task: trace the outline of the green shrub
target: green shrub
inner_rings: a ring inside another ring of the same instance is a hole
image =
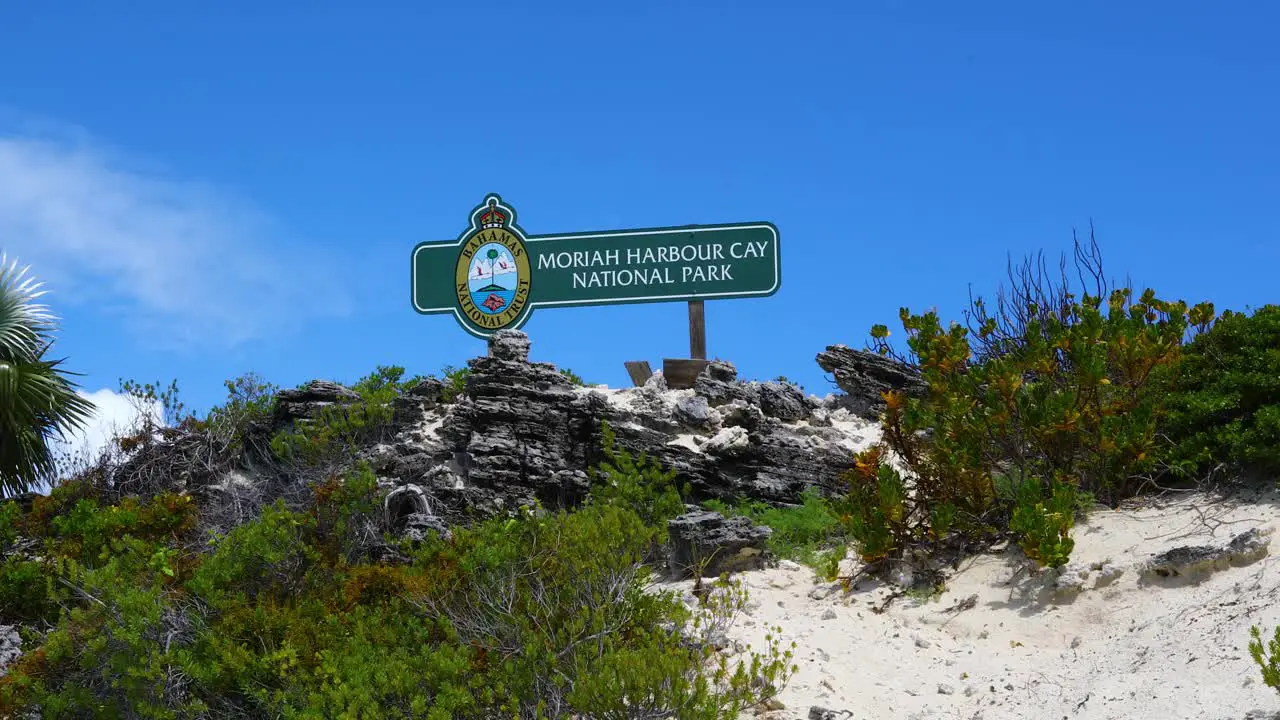
[[[0,504],[0,555],[4,554],[17,539],[20,533],[18,524],[22,516],[21,507],[15,502],[10,501]]]
[[[1251,639],[1248,648],[1250,655],[1259,667],[1265,684],[1269,687],[1280,691],[1280,625],[1276,628],[1272,638],[1264,647],[1260,627],[1252,626],[1250,631]]]
[[[1174,445],[1170,453],[1170,464],[1183,473],[1203,473],[1221,464],[1236,470],[1253,470],[1272,473],[1280,470],[1280,305],[1267,305],[1250,315],[1225,311],[1210,330],[1196,337],[1184,350],[1181,362],[1162,379],[1169,411],[1164,426]]]
[[[45,570],[40,563],[16,557],[6,557],[0,564],[0,624],[34,623],[56,619],[56,609],[49,600]]]
[[[443,397],[444,402],[454,402],[459,395],[465,390],[467,380],[471,372],[469,367],[456,368],[452,366],[445,366],[444,372],[443,382],[445,386]]]
[[[251,425],[268,421],[274,411],[275,395],[279,389],[256,373],[247,373],[237,378],[223,381],[228,395],[225,402],[210,409],[206,416],[205,424],[216,436],[235,447],[242,447],[247,433]]]
[[[1074,547],[1074,542],[1070,535],[1070,530],[1074,524],[1077,503],[1075,487],[1061,482],[1052,482],[1047,498],[1042,482],[1023,482],[1017,485],[1016,496],[1009,527],[1019,537],[1021,546],[1026,556],[1043,566],[1058,567],[1065,565]]]
[[[654,529],[623,505],[597,503],[575,512],[528,518],[516,523],[495,521],[456,534],[453,544],[435,544],[417,564],[427,572],[426,591],[416,599],[433,615],[448,618],[460,641],[485,648],[490,677],[486,699],[505,715],[519,712],[521,717],[563,717],[573,713],[609,718],[628,706],[656,717],[732,718],[767,694],[757,676],[780,688],[793,669],[786,666],[791,657],[775,643],[734,670],[725,662],[713,662],[708,645],[691,646],[677,628],[690,626],[694,637],[710,623],[719,627],[742,608],[746,596],[722,586],[718,598],[702,614],[691,614],[672,592],[644,592],[649,576],[644,561]]]
[[[818,579],[829,582],[835,580],[839,575],[841,562],[848,556],[848,545],[842,543],[834,547],[819,551],[812,561],[812,566]]]
[[[804,390],[803,386],[796,382],[791,380],[785,375],[778,375],[774,380],[774,382],[783,384],[792,385],[801,390],[802,391]]]
[[[809,488],[803,493],[801,505],[788,507],[777,507],[758,501],[741,503],[731,506],[716,500],[705,501],[704,506],[727,516],[746,516],[756,523],[773,529],[768,544],[770,551],[778,557],[793,560],[817,568],[824,563],[829,566],[831,560],[823,553],[843,541],[845,534],[836,511],[817,489]]]
[[[899,471],[882,461],[883,448],[874,447],[858,456],[855,468],[846,475],[850,488],[847,513],[844,520],[864,562],[873,563],[884,559],[918,538],[911,533],[915,529],[907,523],[907,489]]]
[[[570,369],[566,368],[560,368],[559,373],[570,381],[574,386],[585,387],[586,383],[582,378]]]
[[[1153,375],[1177,362],[1185,336],[1211,323],[1213,306],[1162,301],[1149,289],[1136,299],[1128,288],[1106,292],[1098,268],[1085,261],[1082,271],[1096,270],[1097,294],[1074,295],[1065,282],[1055,287],[1030,262],[1011,274],[1013,293],[1002,292],[993,314],[980,297],[972,302],[968,325],[944,325],[935,311],[917,315],[904,308],[900,313],[910,354],[907,360],[919,368],[927,390],[917,398],[894,392],[885,395],[884,439],[910,476],[911,493],[895,470],[885,468],[880,450],[864,454],[850,476],[851,532],[861,545],[864,559],[880,559],[915,544],[957,532],[976,538],[1007,529],[1017,506],[1019,540],[1045,561],[1059,562],[1069,550],[1058,507],[1069,500],[1074,511],[1081,490],[1113,503],[1135,492],[1145,475],[1159,468],[1162,394],[1154,389]],[[1004,499],[997,494],[997,476],[1021,477],[1036,487]],[[886,326],[873,327],[872,340],[881,353],[891,354]]]
[[[181,718],[186,717],[378,718],[409,717],[475,719],[633,716],[637,709],[656,716],[729,720],[782,689],[795,669],[775,632],[765,646],[733,663],[713,650],[712,638],[723,631],[747,601],[741,586],[717,583],[701,608],[687,608],[673,592],[653,591],[645,558],[662,531],[661,519],[676,510],[673,479],[648,458],[634,459],[611,445],[595,494],[580,510],[493,519],[423,543],[402,562],[374,559],[366,533],[380,506],[376,480],[366,467],[357,467],[341,479],[315,484],[310,505],[294,511],[279,502],[192,554],[185,510],[168,497],[104,506],[89,494],[68,491],[38,511],[54,521],[42,535],[51,562],[0,570],[0,602],[9,588],[40,582],[52,592],[40,609],[51,628],[33,635],[34,645],[0,681],[0,716]],[[653,500],[662,506],[642,517],[633,508]],[[640,485],[655,479],[662,489]]]
[[[616,446],[616,434],[607,422],[602,422],[602,450],[604,458],[590,473],[594,481],[589,502],[623,507],[638,515],[647,527],[660,529],[660,538],[666,538],[666,522],[684,512],[684,501],[676,485],[676,472],[663,469],[660,463],[643,453],[638,458]]]
[[[280,459],[308,465],[320,466],[351,455],[359,448],[382,439],[389,430],[394,414],[391,403],[398,391],[394,384],[384,383],[376,374],[357,383],[360,399],[350,403],[339,403],[322,408],[318,416],[311,421],[283,429],[274,435],[271,442],[272,451]]]

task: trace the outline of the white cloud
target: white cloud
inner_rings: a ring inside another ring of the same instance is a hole
[[[291,253],[282,243],[282,230],[261,212],[208,186],[171,179],[157,172],[141,169],[97,144],[79,137],[52,139],[46,135],[8,134],[0,129],[0,243],[44,280],[58,306],[85,305],[120,316],[132,328],[163,345],[225,347],[287,330],[309,317],[345,313],[348,303],[331,265],[318,261],[315,249]]]
[[[80,390],[76,393],[95,405],[94,415],[81,430],[69,433],[65,439],[54,436],[55,452],[66,457],[64,465],[73,466],[78,462],[97,458],[100,452],[113,437],[126,435],[140,427],[148,414],[156,425],[163,425],[163,405],[158,401],[154,401],[148,406],[139,407],[128,396],[104,388],[90,393]]]

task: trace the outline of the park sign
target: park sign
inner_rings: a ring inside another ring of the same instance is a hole
[[[517,223],[515,209],[492,193],[470,214],[470,227],[455,241],[421,243],[412,250],[411,291],[414,310],[423,314],[452,313],[468,332],[481,337],[522,326],[535,308],[675,301],[697,302],[700,316],[702,300],[770,296],[780,285],[779,231],[769,222],[761,222],[536,235],[527,235]]]

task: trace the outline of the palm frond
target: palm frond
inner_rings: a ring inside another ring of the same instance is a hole
[[[47,305],[37,302],[45,293],[24,267],[0,253],[0,496],[23,492],[34,485],[52,478],[56,470],[51,442],[55,436],[65,439],[69,431],[81,428],[93,417],[94,405],[78,393],[70,378],[74,374],[62,368],[64,359],[46,360],[44,356],[53,342],[57,319]]]
[[[0,357],[16,361],[23,360],[33,361],[39,357],[52,341],[57,319],[48,306],[37,301],[46,294],[41,283],[28,275],[29,266],[19,266],[18,261],[9,262],[6,254],[0,253]]]

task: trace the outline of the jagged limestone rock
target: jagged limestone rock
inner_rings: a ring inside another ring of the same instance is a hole
[[[719,577],[722,573],[763,568],[766,557],[765,544],[772,532],[769,528],[755,525],[746,517],[727,518],[716,512],[702,510],[684,514],[667,522],[671,543],[670,570],[677,576],[688,577],[701,568],[703,577]]]
[[[526,334],[515,330],[499,330],[490,338],[489,343],[490,354],[494,357],[503,360],[519,362],[527,362],[529,354],[531,343]]]
[[[884,409],[883,393],[892,390],[901,390],[911,394],[923,393],[925,386],[918,373],[914,368],[874,352],[852,349],[844,345],[833,345],[817,355],[817,362],[824,371],[832,373],[838,387],[844,392],[844,396],[837,396],[834,401],[860,417],[875,420]]]
[[[5,675],[8,667],[18,660],[22,653],[22,641],[17,626],[0,625],[0,678]]]
[[[360,399],[358,394],[337,383],[325,380],[312,380],[300,388],[280,390],[275,397],[274,423],[278,427],[299,421],[307,421],[315,419],[324,408],[337,404],[351,403]]]
[[[713,455],[726,456],[743,455],[750,447],[750,438],[746,430],[736,425],[722,429],[719,433],[707,440],[703,447],[703,451]]]
[[[677,421],[686,426],[694,428],[703,428],[713,424],[713,415],[706,398],[696,395],[680,399],[675,405],[674,416]]]
[[[508,513],[539,502],[550,509],[578,504],[590,490],[589,470],[603,460],[601,426],[606,421],[615,431],[617,447],[638,456],[643,453],[677,473],[677,483],[690,488],[694,499],[757,500],[794,504],[809,487],[841,492],[841,475],[853,465],[847,429],[831,427],[831,420],[846,411],[834,411],[790,384],[742,382],[731,362],[711,362],[693,391],[668,391],[658,373],[643,387],[611,391],[576,387],[550,364],[529,361],[529,338],[519,331],[503,331],[491,338],[489,354],[470,360],[466,386],[458,396],[446,400],[445,384],[436,379],[421,380],[394,401],[395,414],[390,436],[356,452],[353,459],[368,461],[384,486],[415,485],[425,494],[432,514],[453,523]],[[319,381],[277,394],[278,426],[311,418],[324,406],[357,400],[357,394],[332,382]]]
[[[752,405],[759,406],[759,383],[744,383],[737,381],[737,369],[731,362],[717,360],[711,362],[695,380],[694,393],[705,398],[711,407],[718,407],[740,399]]]
[[[812,410],[803,392],[793,384],[778,382],[766,382],[759,385],[758,391],[760,408],[764,415],[786,421],[796,421],[807,417]]]
[[[1233,566],[1247,565],[1267,556],[1270,540],[1269,535],[1254,527],[1238,535],[1224,545],[1214,546],[1185,546],[1174,548],[1155,556],[1142,567],[1141,574],[1145,577],[1173,578],[1207,573]]]

